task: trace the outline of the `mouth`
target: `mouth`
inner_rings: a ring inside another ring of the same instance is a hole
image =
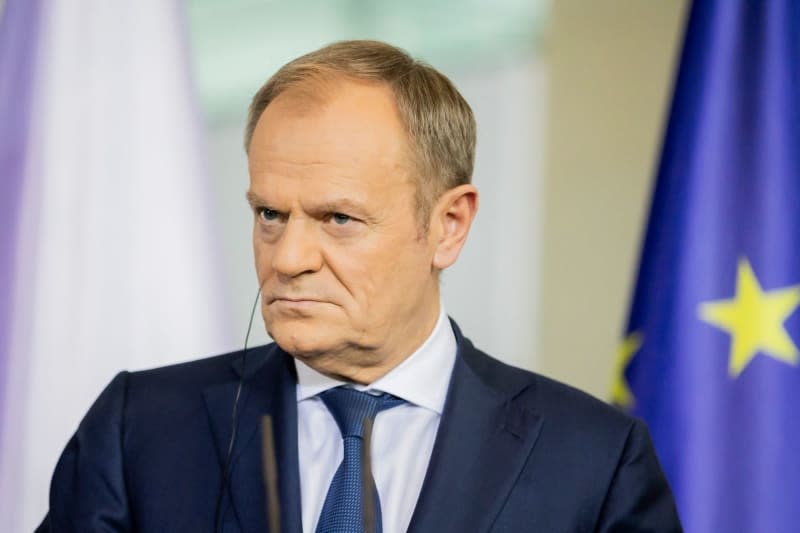
[[[297,304],[310,303],[327,303],[321,299],[310,297],[292,297],[274,296],[268,299],[268,304],[277,303]]]
[[[331,302],[309,297],[293,297],[273,297],[268,300],[268,308],[273,312],[284,314],[308,316],[310,314],[316,314],[324,306]]]
[[[287,298],[271,298],[265,311],[274,318],[280,317],[296,319],[301,318],[306,319],[315,317],[324,312],[327,307],[327,302],[315,299],[304,297],[293,297]]]

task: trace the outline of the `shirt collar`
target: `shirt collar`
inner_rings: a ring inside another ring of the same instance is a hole
[[[326,390],[343,385],[348,385],[359,390],[386,392],[403,399],[410,403],[433,411],[440,415],[442,414],[457,349],[456,339],[443,307],[440,305],[440,313],[436,324],[431,334],[419,348],[399,365],[370,385],[359,385],[337,380],[322,374],[297,359],[293,359],[297,372],[298,381],[296,389],[298,402],[311,398]]]

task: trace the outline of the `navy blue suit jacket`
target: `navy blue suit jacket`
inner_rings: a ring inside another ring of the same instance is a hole
[[[39,530],[45,532],[212,532],[217,499],[221,495],[222,532],[267,532],[262,476],[260,416],[272,415],[278,464],[283,533],[301,533],[300,495],[297,442],[296,378],[290,356],[273,344],[248,351],[243,369],[241,352],[153,370],[118,374],[92,406],[60,458],[52,480],[49,513]],[[455,327],[458,350],[447,399],[425,481],[408,531],[414,533],[677,531],[681,530],[670,490],[663,475],[645,426],[586,394],[533,373],[504,365],[475,348]],[[230,487],[221,488],[222,471],[232,431],[232,409],[238,383],[243,376],[238,432],[231,458]]]

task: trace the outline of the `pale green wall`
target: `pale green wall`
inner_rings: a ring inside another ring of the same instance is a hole
[[[223,122],[241,122],[246,106],[256,89],[285,62],[333,41],[348,39],[380,39],[396,45],[448,72],[477,70],[516,58],[530,56],[536,49],[539,35],[547,20],[551,0],[494,0],[490,3],[480,0],[308,0],[186,0],[195,72],[204,109],[213,126]]]

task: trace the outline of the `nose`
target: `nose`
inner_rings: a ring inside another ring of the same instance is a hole
[[[272,265],[274,272],[283,277],[292,278],[304,274],[318,271],[323,266],[318,233],[311,219],[294,218],[290,217],[273,250]]]

